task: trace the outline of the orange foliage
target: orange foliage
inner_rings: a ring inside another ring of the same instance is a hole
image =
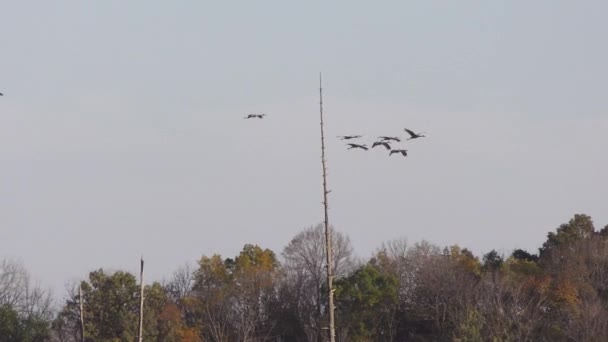
[[[203,341],[199,335],[197,330],[194,328],[183,328],[180,333],[180,337],[182,342],[201,342]]]
[[[553,300],[558,303],[563,303],[569,305],[574,305],[579,303],[578,293],[578,289],[575,284],[568,280],[562,278],[562,280],[554,284],[553,296]]]
[[[175,304],[169,303],[169,304],[165,305],[163,309],[159,315],[159,320],[164,321],[170,322],[181,323],[181,313],[179,309]]]

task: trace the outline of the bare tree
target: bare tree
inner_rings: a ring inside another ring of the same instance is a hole
[[[327,185],[327,170],[325,153],[324,130],[323,109],[322,86],[321,74],[319,74],[320,109],[320,129],[322,174],[323,196],[324,218],[326,257],[326,267],[328,295],[328,307],[329,325],[328,330],[330,342],[335,342],[335,325],[334,310],[335,312],[333,293],[334,293],[333,282],[334,275],[331,261],[333,257],[332,244],[332,236],[329,224],[328,207],[328,196],[329,192]]]
[[[0,262],[0,306],[7,305],[13,308],[17,313],[23,317],[32,317],[48,321],[52,319],[53,314],[52,305],[52,301],[50,291],[44,290],[37,284],[32,284],[29,274],[20,262],[5,259]]]
[[[79,285],[79,290],[78,295],[79,309],[80,320],[81,332],[81,341],[84,342],[85,340],[85,333],[84,312],[84,303],[83,299],[82,286],[80,282]]]
[[[181,266],[175,271],[173,273],[171,280],[164,285],[169,295],[174,302],[179,304],[185,298],[192,294],[192,288],[194,284],[194,269],[190,263],[186,263]]]
[[[323,296],[326,292],[325,283],[325,241],[324,226],[320,224],[315,227],[311,227],[297,234],[285,248],[282,253],[284,260],[285,281],[283,285],[290,287],[289,293],[296,294],[292,298],[297,301],[292,306],[309,341],[317,341],[322,339],[322,328],[324,324],[320,321],[327,312],[326,308],[327,302]],[[340,278],[346,276],[355,268],[356,264],[349,238],[330,227],[330,231],[333,237],[332,242],[332,248],[334,252],[332,256],[332,267],[335,277]]]
[[[144,309],[144,283],[143,279],[144,269],[144,262],[143,257],[142,255],[140,262],[140,296],[139,317],[139,321],[138,338],[139,342],[143,342],[143,331]]]

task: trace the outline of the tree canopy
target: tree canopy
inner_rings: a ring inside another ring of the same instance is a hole
[[[387,241],[366,261],[357,261],[347,235],[332,229],[334,249],[336,315],[337,339],[344,341],[567,341],[600,341],[608,332],[608,227],[597,232],[589,215],[578,214],[549,234],[536,255],[519,248],[505,255],[493,249],[479,257],[466,248],[456,245],[442,247],[423,241],[409,245],[405,239]],[[273,250],[247,243],[237,255],[225,258],[217,254],[202,255],[194,267],[189,264],[179,268],[167,281],[145,284],[144,301],[143,340],[168,342],[237,341],[324,341],[327,333],[327,287],[325,280],[324,238],[322,226],[314,226],[297,233],[278,256]],[[72,287],[58,312],[51,310],[51,298],[47,291],[32,285],[29,275],[21,264],[6,259],[0,265],[0,341],[81,341],[83,329],[85,341],[115,342],[137,340],[140,290],[137,278],[129,272],[98,269],[89,273],[84,280]],[[80,303],[83,307],[84,328],[80,322]]]

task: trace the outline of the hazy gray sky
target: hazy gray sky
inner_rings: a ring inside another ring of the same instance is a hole
[[[593,216],[597,229],[608,224],[608,162],[607,37],[606,1],[395,1],[372,4],[368,1],[264,1],[235,3],[202,1],[11,1],[1,5],[0,16],[0,120],[0,257],[19,257],[35,278],[62,294],[63,283],[86,277],[88,272],[99,267],[137,271],[139,254],[145,255],[148,278],[158,280],[182,264],[216,252],[231,258],[248,242],[279,252],[297,232],[322,220],[318,109],[318,73],[323,71],[332,224],[349,235],[359,255],[365,259],[383,241],[404,236],[412,243],[425,239],[440,245],[458,243],[480,255],[494,248],[506,253],[517,247],[535,252],[549,232],[578,212]],[[388,157],[384,151],[347,151],[336,135],[358,133],[370,136],[402,134],[403,126],[427,132],[429,137],[408,143],[409,158]],[[268,112],[265,120],[242,120],[248,112]]]

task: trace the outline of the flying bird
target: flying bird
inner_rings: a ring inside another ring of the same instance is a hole
[[[359,148],[364,150],[368,150],[368,148],[364,143],[363,145],[350,143],[347,145],[351,146],[347,149]]]
[[[391,147],[387,142],[383,141],[378,141],[373,143],[372,148],[382,145],[383,146],[388,150],[391,150]]]
[[[248,114],[244,119],[258,118],[261,119],[265,116],[267,115],[265,114]]]
[[[362,137],[361,135],[347,135],[345,136],[338,136],[338,138],[342,139],[340,140],[345,140],[356,139]]]
[[[407,150],[403,149],[399,149],[401,150],[391,150],[389,154],[389,156],[395,153],[400,153],[405,157],[407,157]]]
[[[424,133],[416,133],[406,128],[403,129],[410,135],[410,138],[406,139],[409,140],[424,137],[426,136],[422,134]]]
[[[401,140],[397,137],[382,136],[378,137],[384,141],[393,141],[400,142]]]

